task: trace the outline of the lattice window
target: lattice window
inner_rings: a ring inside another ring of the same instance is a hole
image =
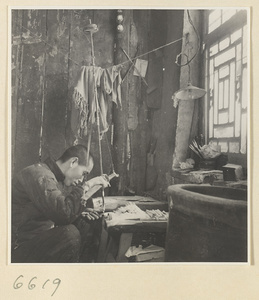
[[[206,81],[208,93],[207,98],[208,102],[207,109],[208,140],[213,142],[221,147],[222,152],[246,154],[247,150],[247,110],[248,94],[247,90],[248,86],[247,63],[247,25],[242,22],[230,22],[240,10],[228,9],[230,10],[216,10],[210,11],[207,20],[207,33],[208,41],[206,45],[207,70]],[[224,23],[225,23],[228,30],[224,30]],[[209,38],[211,34],[212,38]]]

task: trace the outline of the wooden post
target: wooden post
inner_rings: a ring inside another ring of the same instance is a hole
[[[201,100],[197,99],[193,101],[179,101],[177,126],[176,135],[176,145],[174,154],[173,167],[179,167],[179,162],[185,161],[190,151],[188,147],[190,143],[193,138],[197,133],[198,129],[199,106]],[[190,43],[189,47],[193,46],[189,55],[189,59],[194,55],[198,48],[198,40],[196,35],[192,26],[188,20],[186,10],[184,16],[184,21],[183,36],[187,36],[185,35],[188,34],[189,43]],[[200,53],[198,53],[194,60],[190,63],[191,71],[191,81],[194,86],[200,86],[199,78],[200,64]],[[186,87],[188,78],[188,66],[180,67],[180,88]],[[200,16],[201,12],[195,10],[191,10],[190,14],[194,24],[198,31],[200,32],[201,22]],[[187,45],[183,42],[182,48],[182,52],[186,52]],[[183,63],[187,60],[184,59],[182,63]]]
[[[174,108],[172,98],[173,93],[179,89],[179,84],[180,68],[174,63],[176,57],[181,51],[182,42],[177,43],[164,48],[163,52],[164,56],[163,83],[162,90],[162,98],[161,109],[154,112],[153,121],[153,135],[157,136],[156,155],[154,164],[157,169],[158,177],[156,186],[154,191],[157,198],[157,195],[160,200],[166,200],[166,189],[169,184],[168,179],[169,178],[168,174],[171,170],[173,153],[175,146],[175,140],[177,121],[177,108]],[[168,10],[165,15],[166,19],[166,43],[176,40],[182,37],[183,29],[183,10]]]
[[[146,189],[146,179],[147,133],[148,128],[147,115],[147,87],[143,81],[139,76],[133,76],[132,74],[131,79],[129,93],[129,101],[130,99],[129,108],[129,117],[128,124],[130,144],[130,151],[131,155],[130,162],[130,189],[141,195]],[[149,10],[133,10],[133,18],[131,26],[131,39],[130,43],[131,47],[131,56],[135,54],[137,48],[139,55],[147,52],[152,49],[148,48],[150,29],[150,14]],[[140,58],[144,60],[148,60],[148,54]]]
[[[126,184],[127,168],[126,151],[126,143],[128,131],[127,127],[128,109],[128,99],[127,95],[128,87],[128,79],[126,78],[123,82],[121,87],[122,91],[122,105],[121,109],[115,106],[113,112],[114,134],[113,144],[114,148],[114,163],[116,172],[120,175],[118,179],[117,185],[114,191],[117,195],[123,195]],[[127,59],[125,55],[121,49],[122,47],[128,54],[129,50],[128,44],[129,42],[129,29],[130,19],[132,14],[132,10],[124,10],[123,13],[124,20],[123,23],[123,32],[117,32],[116,41],[115,60],[115,64],[119,64],[126,61]],[[125,69],[122,73],[122,77],[124,75]],[[113,21],[116,22],[116,20]]]

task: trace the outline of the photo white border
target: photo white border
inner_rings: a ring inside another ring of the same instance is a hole
[[[174,298],[183,300],[202,299],[228,300],[245,299],[257,299],[259,292],[259,269],[258,265],[259,251],[259,205],[257,199],[259,192],[259,185],[256,184],[258,177],[259,160],[257,156],[259,144],[256,133],[259,125],[256,117],[259,112],[259,106],[255,98],[259,91],[258,79],[259,67],[257,56],[259,52],[259,43],[257,37],[257,28],[259,28],[259,4],[257,0],[248,0],[245,5],[252,9],[251,29],[252,41],[250,52],[252,56],[250,62],[250,81],[251,89],[250,124],[251,128],[249,142],[251,154],[249,160],[250,171],[248,173],[250,186],[249,191],[251,201],[250,214],[251,254],[251,266],[232,266],[228,265],[206,266],[181,266],[175,265],[171,268],[170,266],[158,265],[148,267],[144,265],[136,271],[130,265],[110,267],[109,263],[99,268],[87,265],[84,269],[74,266],[68,267],[56,266],[29,266],[25,267],[19,266],[7,266],[7,252],[2,248],[3,254],[0,259],[1,274],[0,290],[1,296],[7,299],[35,299],[35,293],[24,289],[18,292],[12,289],[13,280],[22,272],[26,277],[35,275],[52,278],[57,275],[63,276],[63,287],[52,299],[68,299],[74,297],[100,299],[105,295],[107,299],[122,299],[170,299]],[[3,46],[0,50],[2,61],[0,68],[0,86],[5,95],[2,99],[2,114],[0,130],[0,145],[2,152],[1,160],[4,167],[1,174],[1,188],[7,196],[8,185],[7,180],[7,163],[9,150],[7,144],[8,136],[6,132],[8,124],[7,117],[8,113],[7,78],[7,50]],[[9,5],[16,7],[20,6],[21,1],[15,0],[3,0],[0,5],[0,18],[3,25],[0,29],[0,36],[3,41],[7,40],[7,9]],[[4,214],[0,229],[0,237],[3,245],[7,240],[7,216],[8,209],[7,200],[0,203],[1,210]],[[198,1],[199,6],[191,6],[189,1],[182,0],[182,8],[191,8],[196,9],[217,7],[218,1],[214,0],[210,1],[209,6],[207,1],[203,0]],[[142,0],[143,7],[162,9],[171,5],[171,1],[160,1],[161,6],[157,6],[152,0],[148,1]],[[45,0],[44,3],[56,9],[63,7],[64,1],[56,0]],[[225,0],[226,7],[243,7],[244,2],[240,0]],[[124,9],[128,7],[119,5],[113,1],[109,1],[107,9],[119,8]],[[31,3],[41,4],[37,1],[22,1],[22,7],[34,7]],[[37,299],[47,299],[48,295],[38,291]],[[82,0],[74,0],[74,7],[80,10]],[[89,6],[97,9],[106,7],[107,2],[102,6]],[[72,6],[67,6],[69,10]],[[127,0],[126,3],[132,3]]]

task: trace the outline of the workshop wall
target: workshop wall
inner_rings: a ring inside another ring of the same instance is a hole
[[[58,158],[65,148],[73,144],[74,138],[70,129],[70,104],[72,90],[76,83],[81,66],[91,64],[91,47],[89,34],[83,30],[90,21],[94,23],[98,19],[99,32],[94,36],[95,44],[96,65],[104,68],[113,65],[113,54],[115,19],[113,11],[91,10],[15,10],[13,14],[12,35],[13,42],[12,51],[12,152],[12,170],[17,171],[39,159],[39,150],[42,149],[42,161],[49,155]],[[93,139],[93,147],[91,151],[95,154],[95,142]],[[42,145],[40,145],[40,135],[42,129]],[[80,143],[86,144],[84,140]]]
[[[183,11],[143,10],[123,10],[123,32],[116,31],[117,10],[13,10],[12,17],[12,124],[12,173],[17,172],[26,166],[38,161],[40,156],[43,161],[49,154],[56,158],[68,147],[72,145],[75,138],[71,128],[71,95],[82,65],[91,65],[91,50],[90,35],[83,30],[91,22],[98,25],[99,31],[93,34],[96,66],[104,68],[123,63],[122,76],[122,108],[120,109],[114,105],[109,112],[111,121],[110,128],[106,137],[102,139],[103,171],[110,174],[113,160],[116,172],[120,174],[119,178],[114,180],[110,194],[141,193],[147,192],[161,198],[167,184],[167,175],[172,165],[177,119],[177,109],[173,107],[171,96],[179,87],[180,69],[174,63],[176,55],[181,51],[181,42],[169,46],[141,57],[141,59],[148,60],[148,68],[146,77],[147,85],[141,77],[133,75],[134,68],[129,69],[131,65],[122,49],[132,58],[136,56],[150,51],[174,40],[179,39],[182,35]],[[97,130],[94,126],[91,147],[91,151],[96,161],[93,176],[100,173]],[[87,144],[87,139],[83,138],[80,143]]]

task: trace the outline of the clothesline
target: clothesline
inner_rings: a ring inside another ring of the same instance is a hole
[[[180,41],[183,40],[184,37],[182,37],[178,39],[170,42],[159,47],[144,53],[139,55],[135,57],[130,60],[127,60],[117,65],[117,66],[122,65],[122,66],[125,64],[135,60],[146,55],[161,49],[171,45]],[[21,27],[30,32],[33,36],[38,38],[39,39],[47,45],[51,47],[52,48],[54,48],[54,46],[50,44],[45,40],[40,37],[36,34],[31,31],[31,30],[27,28],[22,25],[21,26]],[[72,61],[74,63],[80,67],[80,63],[74,60],[69,57],[68,56],[68,60]],[[57,49],[56,50],[57,52],[65,56],[68,54],[63,52]],[[84,35],[85,35],[83,31],[79,29]]]
[[[135,57],[130,60],[125,61],[120,64],[122,65],[135,60],[146,55],[161,49],[168,46],[173,44],[183,39],[183,38],[184,37],[180,38],[171,42],[168,43],[152,50],[142,54]]]
[[[175,43],[183,39],[183,37],[178,39],[161,46],[145,53],[139,55],[131,59],[133,61],[139,58],[148,54],[156,51],[170,45]],[[33,33],[30,29],[27,28],[22,25],[20,26],[29,31],[30,31],[31,34],[38,38],[47,45],[53,48],[54,48],[54,46],[50,44],[46,41],[41,38],[37,35]],[[80,67],[81,67],[79,63],[74,60],[70,58],[67,58],[70,60]],[[129,60],[127,60],[123,62],[117,65],[117,66],[126,64],[127,63],[131,61]],[[57,52],[65,56],[68,54],[61,52],[63,51],[57,50]],[[207,74],[207,75],[203,77],[203,79],[207,77],[212,74]],[[82,33],[86,36],[83,31],[79,29]],[[236,61],[237,62],[243,59],[242,58]],[[226,66],[222,68],[226,68],[228,66]],[[246,58],[245,56],[244,58]]]

